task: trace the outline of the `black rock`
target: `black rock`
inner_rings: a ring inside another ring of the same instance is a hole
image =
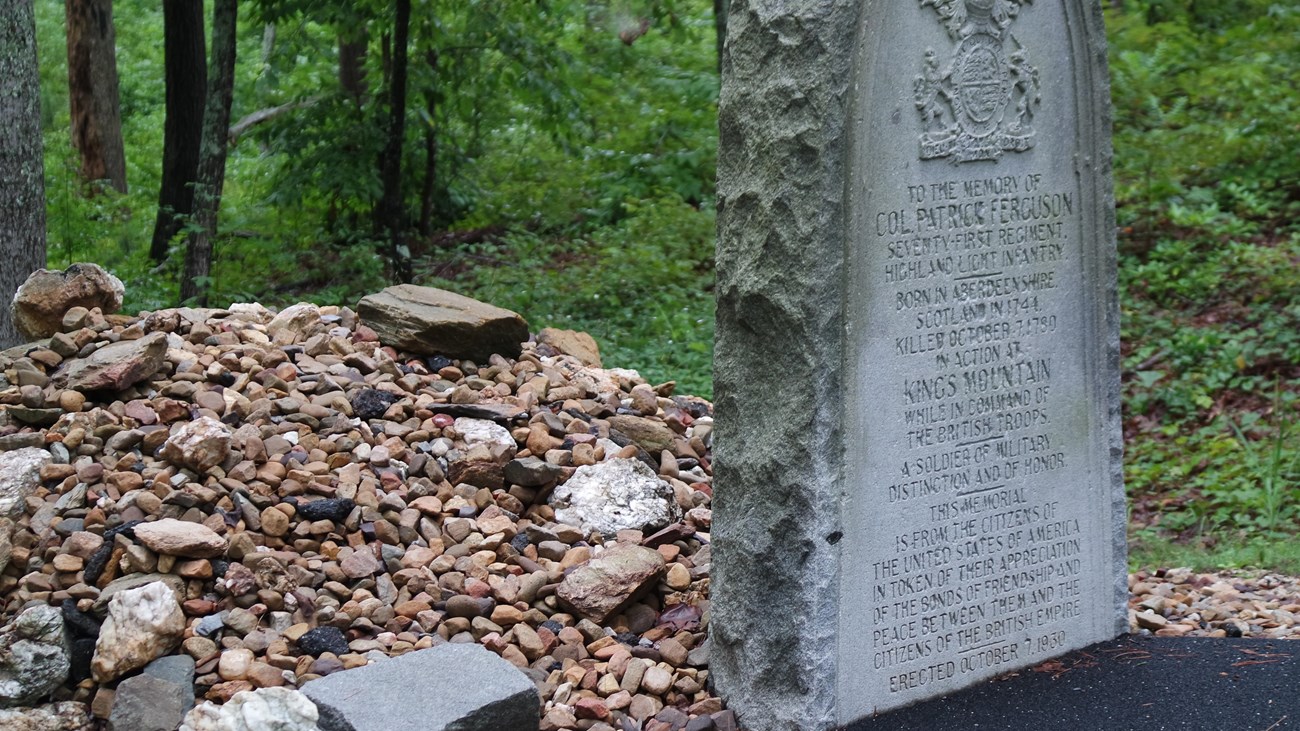
[[[380,418],[390,406],[400,400],[399,395],[375,389],[361,389],[354,394],[350,400],[354,415],[364,420]]]
[[[81,637],[93,639],[99,637],[100,625],[94,618],[78,609],[76,601],[72,599],[67,599],[62,602],[61,607],[64,623],[74,637]]]
[[[1227,637],[1234,638],[1238,638],[1242,637],[1243,633],[1241,626],[1236,622],[1226,622],[1223,626]]]
[[[335,627],[329,626],[322,626],[309,630],[298,639],[297,644],[300,651],[307,655],[318,656],[326,652],[342,656],[350,651],[347,640],[342,631]]]
[[[552,620],[547,620],[539,626],[544,627],[557,636],[563,628],[561,624]]]
[[[70,641],[70,659],[69,682],[75,685],[86,679],[91,677],[91,663],[95,651],[96,639],[88,638],[80,638]]]
[[[526,534],[520,533],[515,536],[510,542],[510,545],[517,551],[522,552],[526,549],[530,542]]]
[[[104,531],[102,536],[104,540],[105,544],[111,544],[113,539],[116,535],[121,534],[134,541],[134,528],[145,521],[141,520],[132,520]]]
[[[230,561],[223,559],[214,559],[210,562],[214,574],[214,578],[223,578],[230,565]]]
[[[448,366],[452,365],[451,359],[440,355],[435,355],[427,358],[426,363],[431,372],[435,373]]]
[[[344,498],[332,498],[298,503],[297,508],[297,516],[309,521],[324,520],[331,520],[342,523],[355,507],[355,503],[350,499]]]
[[[89,585],[95,585],[111,557],[114,544],[112,539],[108,538],[95,550],[85,562],[83,570],[83,582]]]

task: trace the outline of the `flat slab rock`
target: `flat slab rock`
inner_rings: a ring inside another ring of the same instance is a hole
[[[617,545],[570,572],[557,589],[557,595],[563,605],[572,609],[580,615],[599,623],[618,614],[638,597],[650,589],[664,572],[665,562],[661,554],[652,549],[633,545]]]
[[[478,645],[446,644],[337,673],[307,683],[300,689],[316,704],[320,714],[318,725],[324,731],[537,731],[539,723],[539,696],[533,683],[513,665]]]
[[[1295,652],[1291,641],[1207,638],[1144,638],[1129,636],[1090,647],[945,697],[925,702],[849,725],[844,731],[1023,731],[1027,729],[1105,729],[1109,731],[1220,731],[1228,729],[1283,731],[1300,729],[1300,695],[1295,694],[1295,679],[1300,670],[1300,655]]]
[[[485,360],[494,353],[514,358],[521,353],[521,343],[529,338],[527,322],[517,313],[441,289],[411,285],[397,285],[364,297],[358,304],[357,312],[384,343],[410,353]]]
[[[95,351],[85,358],[78,358],[67,361],[53,379],[56,385],[83,392],[104,391],[120,391],[153,375],[163,366],[167,345],[166,333],[156,332],[136,340],[125,340],[107,345]]]

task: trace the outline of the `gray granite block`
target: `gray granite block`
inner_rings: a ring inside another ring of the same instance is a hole
[[[519,669],[478,645],[446,644],[330,675],[305,684],[301,689],[317,706],[320,714],[319,726],[325,731],[536,731],[539,724],[540,697],[534,685]]]

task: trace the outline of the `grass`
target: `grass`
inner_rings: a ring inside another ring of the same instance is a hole
[[[1255,541],[1242,541],[1218,543],[1212,546],[1196,545],[1160,539],[1148,540],[1138,538],[1129,540],[1129,571],[1162,567],[1186,567],[1199,572],[1211,572],[1223,570],[1267,570],[1300,576],[1300,544],[1293,540]]]

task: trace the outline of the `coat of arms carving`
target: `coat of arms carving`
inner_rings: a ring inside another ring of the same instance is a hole
[[[1035,144],[1034,114],[1040,102],[1039,71],[1029,63],[1026,50],[1009,30],[1022,7],[1033,0],[920,0],[921,6],[934,8],[956,46],[951,58],[942,61],[935,49],[926,50],[923,71],[914,84],[915,101],[925,127],[920,139],[921,159],[950,158],[953,164],[981,160],[996,160],[1008,152],[1023,152]]]

